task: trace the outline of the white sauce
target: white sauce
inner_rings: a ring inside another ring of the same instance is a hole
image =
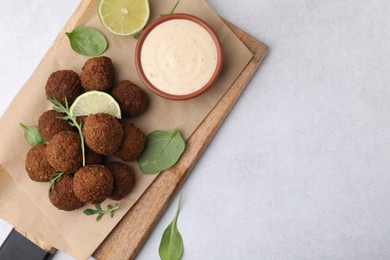
[[[217,48],[213,39],[206,29],[194,22],[183,19],[175,19],[164,22],[157,26],[149,33],[144,42],[141,51],[141,65],[148,80],[157,88],[166,93],[177,95],[183,95],[195,92],[204,86],[211,78],[217,66]]]

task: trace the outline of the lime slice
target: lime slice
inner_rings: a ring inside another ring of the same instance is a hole
[[[121,118],[121,112],[120,107],[116,100],[110,95],[104,92],[94,90],[92,91],[88,91],[81,95],[75,100],[70,108],[70,114],[73,116],[84,116],[92,114],[100,113],[104,113],[109,114],[119,119]]]
[[[101,0],[98,9],[98,14],[101,21],[104,26],[110,31],[114,34],[119,35],[126,36],[134,34],[140,31],[144,28],[148,21],[150,13],[149,4],[148,0]]]

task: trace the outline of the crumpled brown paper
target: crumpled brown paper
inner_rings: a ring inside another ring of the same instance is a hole
[[[131,167],[136,171],[136,184],[133,191],[120,202],[120,209],[116,211],[114,217],[105,216],[97,223],[94,216],[86,216],[81,212],[86,208],[93,208],[93,205],[88,205],[81,209],[70,212],[61,211],[52,206],[47,197],[48,184],[34,182],[30,180],[24,169],[24,161],[29,148],[23,137],[23,132],[19,125],[20,122],[29,125],[37,125],[38,116],[53,106],[46,100],[44,87],[47,79],[52,72],[62,69],[70,69],[79,73],[87,58],[76,53],[71,49],[65,34],[60,34],[42,61],[17,95],[1,119],[0,124],[0,162],[4,169],[0,169],[0,217],[43,241],[80,259],[84,259],[91,255],[94,251],[125,214],[153,181],[157,175],[145,175],[140,172],[136,163],[130,163]],[[73,30],[75,26],[84,25],[93,27],[101,31],[106,37],[109,43],[109,48],[104,54],[112,59],[117,75],[117,81],[128,79],[147,90],[150,99],[150,105],[146,113],[130,121],[146,133],[156,130],[171,130],[177,127],[181,129],[182,135],[186,139],[190,136],[234,81],[252,57],[250,52],[231,31],[204,0],[181,0],[175,12],[189,13],[199,17],[207,22],[217,33],[223,46],[224,60],[223,70],[217,82],[204,94],[194,99],[186,101],[172,101],[161,98],[148,91],[137,75],[134,63],[134,52],[136,41],[131,37],[121,37],[111,34],[102,26],[96,13],[98,1],[89,0],[80,4],[82,8],[86,7],[82,17],[72,17],[68,23],[68,31]],[[174,1],[150,0],[151,15],[150,21],[156,19],[159,15],[168,12]],[[102,204],[104,208],[113,201],[107,200]]]

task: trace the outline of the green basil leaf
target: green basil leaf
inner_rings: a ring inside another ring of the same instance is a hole
[[[108,44],[106,39],[103,34],[95,29],[88,27],[80,26],[76,28],[71,32],[66,32],[66,36],[67,35],[70,41],[71,46],[74,51],[82,55],[89,56],[95,56],[100,55],[106,51]]]
[[[185,147],[185,143],[183,139],[180,134],[180,129],[175,129],[170,132],[159,131],[155,131],[148,135],[145,149],[138,159],[138,163],[140,168],[143,173],[150,174],[154,174],[169,168],[175,164],[178,160],[184,151]]]
[[[21,123],[20,124],[24,131],[24,135],[25,139],[30,146],[33,147],[39,144],[46,144],[46,142],[39,131],[39,130],[37,127],[33,126],[27,126]]]
[[[166,229],[163,234],[162,237],[159,248],[159,253],[161,260],[179,260],[183,253],[184,249],[182,236],[178,230],[177,225],[177,221],[180,209],[180,205],[182,196],[180,193],[180,198],[178,204],[176,214],[173,220]]]

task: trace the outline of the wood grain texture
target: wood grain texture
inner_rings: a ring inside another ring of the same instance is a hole
[[[233,84],[188,140],[186,144],[186,149],[179,162],[173,167],[161,173],[114,229],[93,254],[96,259],[133,259],[136,255],[182,184],[213,137],[235,103],[260,65],[268,50],[268,47],[253,37],[238,28],[229,22],[224,20],[227,25],[240,39],[249,49],[253,53],[253,57]],[[92,0],[82,1],[59,34],[62,35],[78,24],[82,24],[86,13],[92,12],[90,3]],[[22,233],[28,238],[42,248],[47,251],[53,252],[55,249],[22,231]],[[61,37],[57,37],[48,52],[49,53],[61,44]]]
[[[248,34],[244,32],[229,22],[225,20],[224,21],[230,28],[250,50],[254,56],[233,84],[188,140],[186,144],[186,149],[178,163],[171,168],[161,173],[141,197],[99,247],[93,255],[97,259],[134,259],[136,255],[142,246],[155,225],[168,206],[172,199],[211,140],[259,66],[267,53],[268,47]]]

